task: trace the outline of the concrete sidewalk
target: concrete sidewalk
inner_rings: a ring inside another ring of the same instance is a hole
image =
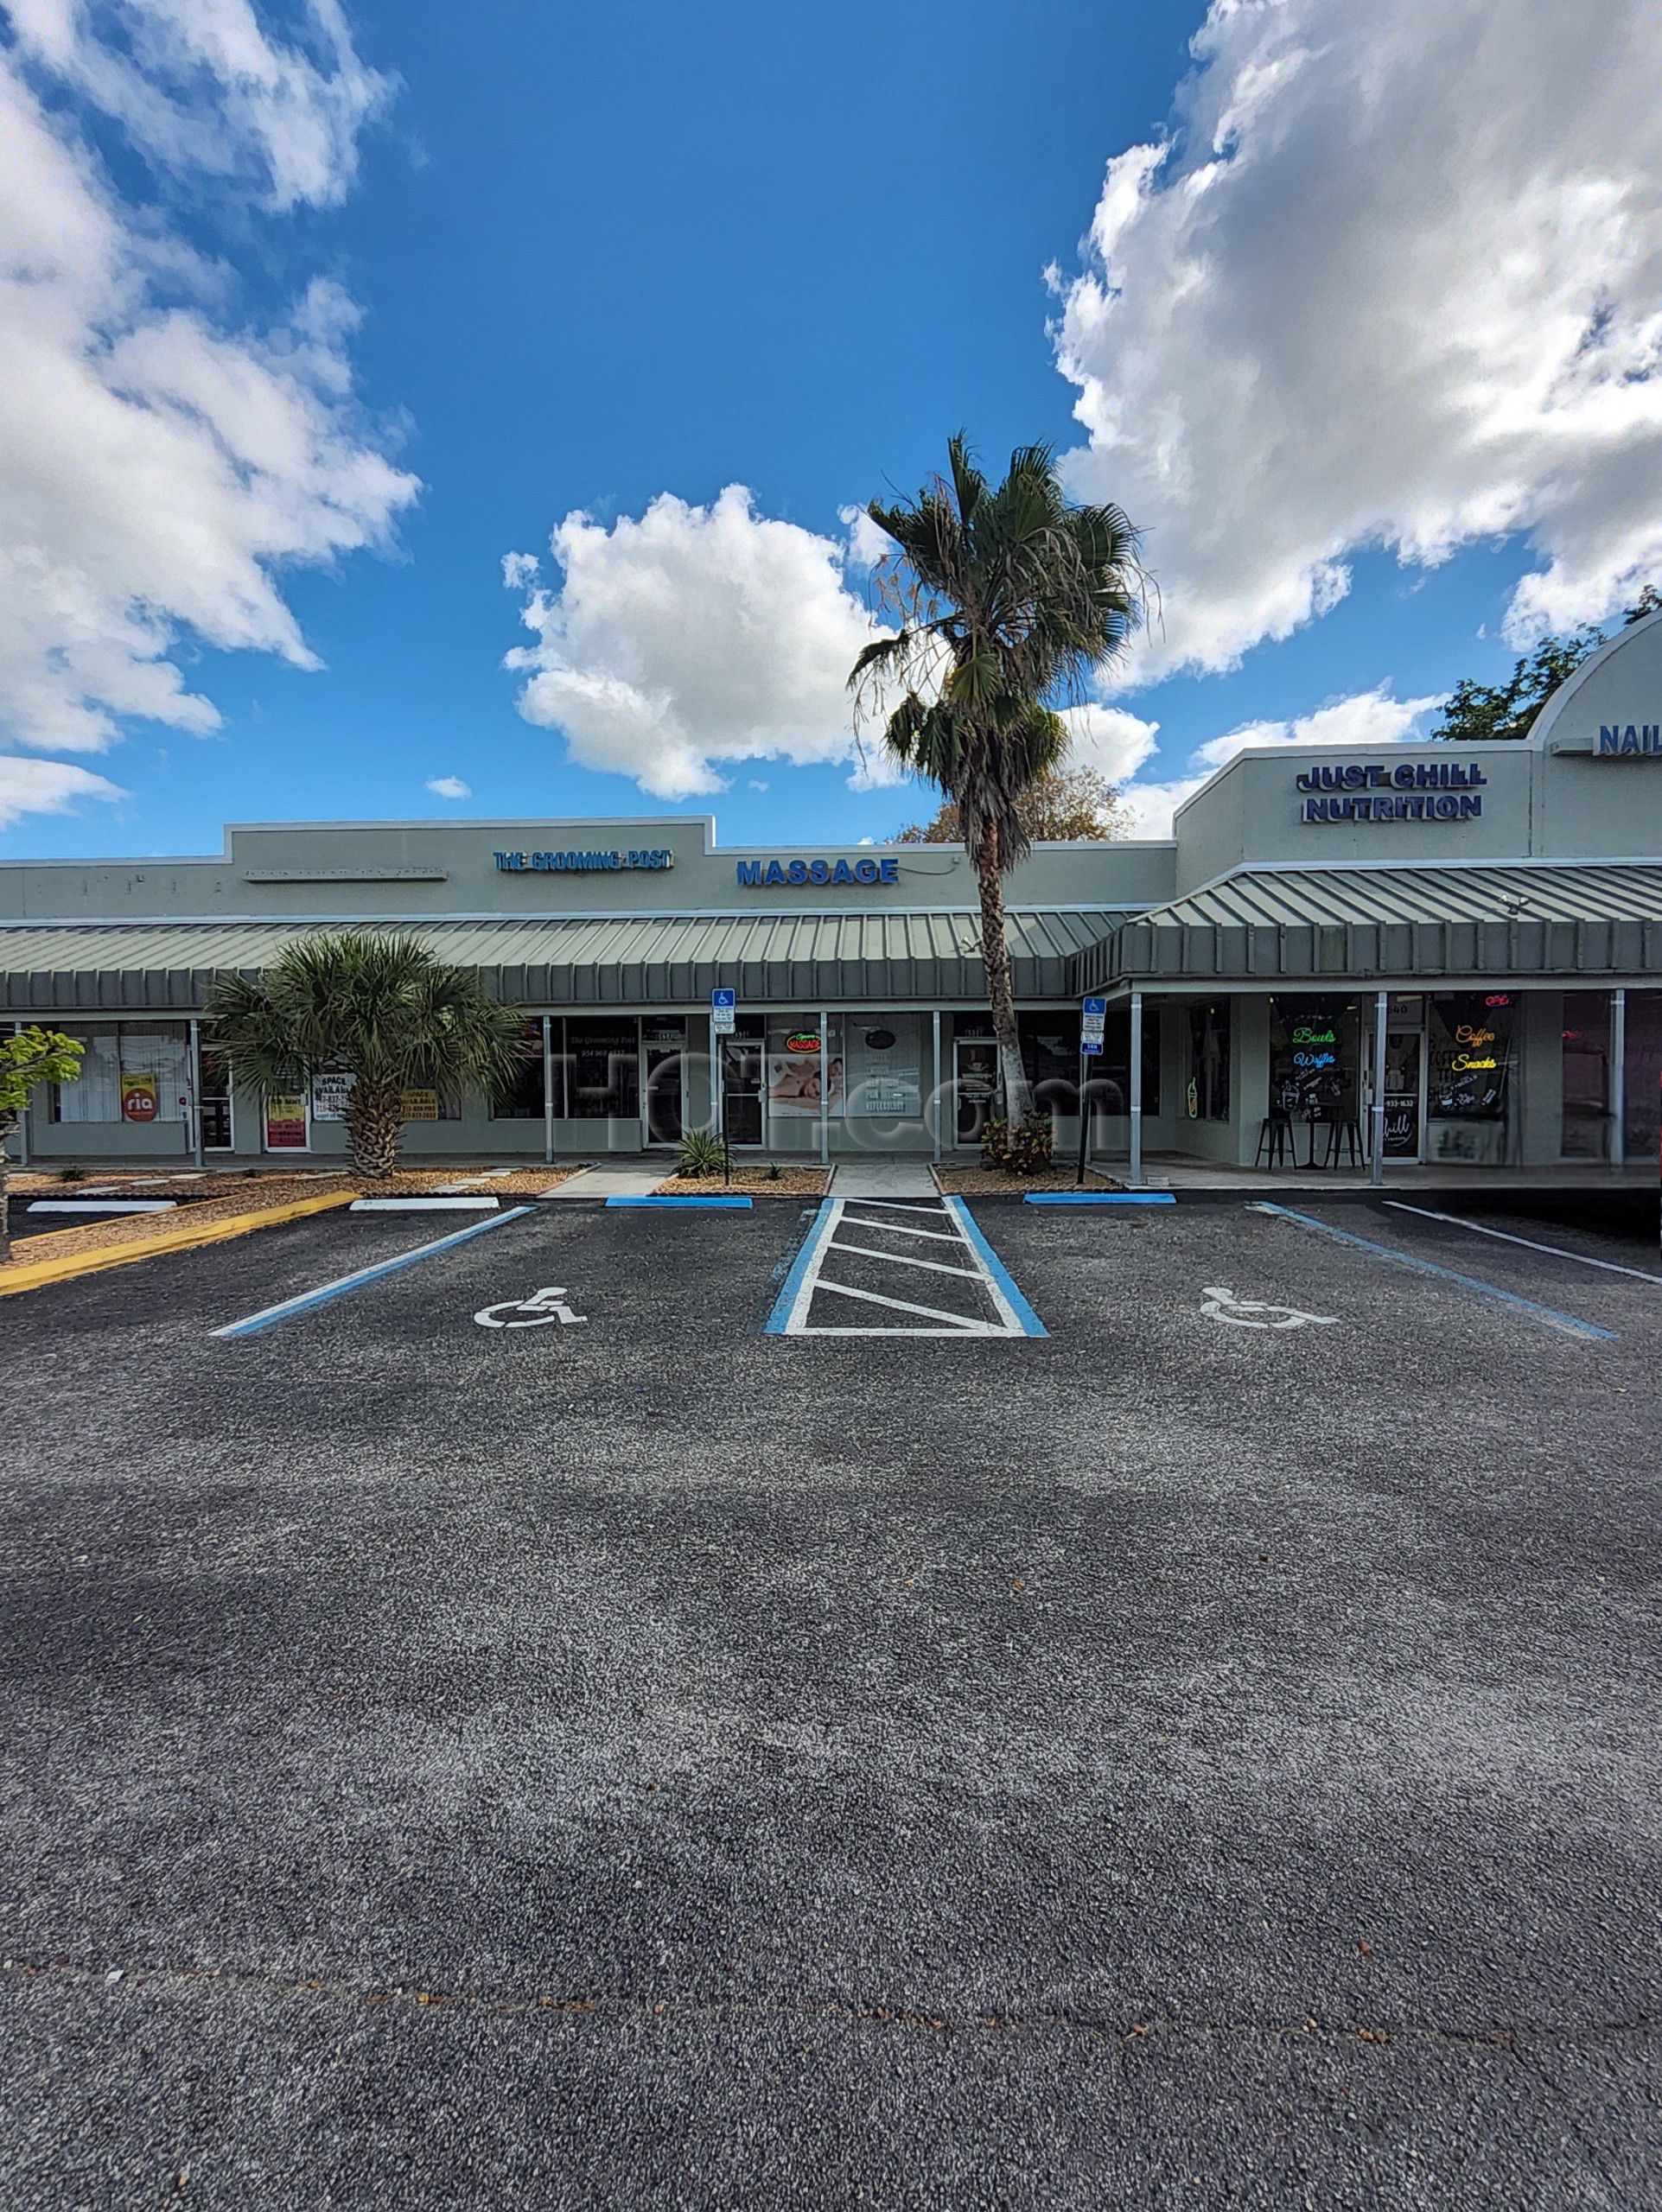
[[[836,1164],[831,1187],[832,1195],[839,1198],[936,1199],[939,1195],[928,1163],[922,1160],[876,1156]]]
[[[672,1163],[657,1162],[648,1165],[621,1161],[615,1166],[608,1164],[584,1168],[538,1195],[551,1199],[603,1200],[614,1197],[638,1197],[650,1194],[670,1173]]]

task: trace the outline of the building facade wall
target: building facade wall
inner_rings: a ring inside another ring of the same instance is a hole
[[[755,995],[742,1009],[751,1021],[888,1027],[922,1093],[951,1083],[955,1027],[979,1007],[946,995],[902,944],[916,917],[942,965],[973,960],[979,925],[974,874],[963,850],[947,846],[721,848],[707,817],[660,820],[264,825],[232,828],[217,857],[0,864],[0,977],[13,944],[84,925],[137,946],[147,926],[188,923],[269,925],[475,924],[523,950],[526,974],[557,957],[537,931],[542,921],[591,922],[595,944],[640,942],[642,922],[704,925],[752,916],[812,917],[860,918],[876,932],[889,990],[826,1006]],[[1497,744],[1270,748],[1241,754],[1178,810],[1173,839],[1038,847],[1006,887],[1010,911],[1082,918],[1103,931],[1245,869],[1304,875],[1329,899],[1347,869],[1433,869],[1442,881],[1469,874],[1476,911],[1495,906],[1496,867],[1508,871],[1505,911],[1527,912],[1531,863],[1646,861],[1662,855],[1662,615],[1626,630],[1561,688],[1525,741]],[[1168,977],[1144,986],[1145,1014],[1157,1039],[1159,1082],[1144,1115],[1144,1147],[1227,1165],[1253,1162],[1270,1106],[1275,995],[1239,976],[1213,985]],[[1582,1095],[1565,1105],[1564,977],[1513,976],[1493,1001],[1511,1024],[1506,1129],[1473,1148],[1514,1165],[1551,1164],[1592,1137],[1599,1110]],[[634,1151],[643,1141],[640,1113],[502,1119],[473,1100],[449,1118],[411,1122],[411,1158]],[[177,1158],[191,1148],[191,1124],[175,1110],[174,1060],[152,1119],[30,1116],[29,1141],[36,1158]],[[771,1148],[793,1155],[855,1150],[952,1151],[958,1130],[945,1106],[893,1117],[788,1115],[782,1103],[763,1128]],[[525,997],[527,1015],[685,1021],[684,1122],[701,1126],[712,1116],[707,1004],[651,996],[645,990],[579,1007]],[[118,976],[120,1007],[101,1002],[99,976],[72,974],[74,1018],[159,1028],[197,1014],[177,970],[150,976],[137,952]],[[1662,978],[1639,972],[1604,978],[1636,992],[1625,1119],[1642,1142],[1652,1124],[1652,1014]],[[1425,980],[1371,975],[1339,979],[1347,988],[1411,992],[1424,1013],[1424,1051],[1448,1053]],[[237,1160],[267,1159],[258,1101],[239,1098],[232,1114]],[[314,1122],[309,1157],[327,1160],[342,1147],[340,1124]],[[1129,1129],[1119,1111],[1098,1116],[1099,1141],[1118,1151]],[[1025,1006],[1073,1022],[1077,1003],[1047,994]],[[1227,1074],[1227,1116],[1193,1103]],[[1584,1039],[1577,1046],[1575,1082],[1584,1090],[1596,1056]],[[1077,1141],[1075,1115],[1057,1107],[1058,1146]],[[637,949],[614,956],[620,970],[656,957]],[[933,1055],[936,1019],[945,1040],[939,1071]],[[1446,986],[1482,993],[1481,976]]]

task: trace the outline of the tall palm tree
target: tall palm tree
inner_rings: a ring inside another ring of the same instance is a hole
[[[342,1071],[353,1077],[344,1117],[353,1169],[373,1179],[391,1174],[397,1166],[403,1135],[405,1091],[420,1089],[470,1089],[500,1096],[525,1055],[522,1014],[494,1000],[471,971],[443,963],[417,938],[362,930],[309,935],[292,941],[255,980],[232,972],[218,976],[204,1011],[215,1043],[236,1081],[268,1091],[300,1088],[325,1069]]]
[[[873,500],[866,510],[895,548],[877,570],[878,592],[901,626],[862,652],[849,681],[863,709],[885,711],[883,741],[895,758],[937,785],[958,810],[965,842],[977,874],[984,960],[1010,1120],[1017,1122],[1031,1104],[1016,1032],[1002,881],[1030,846],[1020,805],[1022,793],[1061,760],[1068,735],[1057,708],[1082,697],[1087,676],[1121,656],[1143,610],[1144,583],[1136,531],[1118,506],[1070,504],[1048,446],[1016,449],[1002,485],[989,485],[961,432],[949,441],[949,474],[927,483],[914,499],[891,505]]]

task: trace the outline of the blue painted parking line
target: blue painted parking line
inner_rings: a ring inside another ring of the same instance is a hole
[[[1251,1202],[1250,1209],[1283,1218],[1300,1228],[1366,1252],[1392,1265],[1446,1281],[1502,1306],[1517,1309],[1553,1331],[1586,1339],[1617,1341],[1617,1332],[1568,1315],[1523,1295],[1442,1266],[1420,1256],[1333,1226],[1310,1216],[1267,1201]]]
[[[1168,1192],[1045,1192],[1025,1193],[1024,1203],[1028,1205],[1071,1207],[1105,1205],[1168,1205],[1176,1204],[1175,1194]]]
[[[739,1195],[691,1195],[653,1194],[649,1195],[614,1195],[605,1200],[606,1208],[612,1209],[751,1210],[754,1203],[750,1197]]]
[[[447,1236],[300,1294],[211,1332],[215,1338],[232,1338],[251,1335],[343,1295],[537,1211],[533,1206],[520,1206],[475,1223]]]
[[[810,1266],[828,1237],[837,1217],[837,1203],[828,1197],[821,1202],[813,1224],[793,1263],[765,1325],[764,1334],[786,1334],[787,1325],[796,1306]]]
[[[764,1334],[791,1337],[975,1338],[983,1341],[1046,1336],[1047,1332],[977,1226],[962,1198],[909,1202],[828,1197],[821,1205],[772,1306]]]
[[[949,1197],[945,1203],[956,1217],[964,1236],[984,1265],[994,1287],[997,1300],[1003,1301],[1018,1332],[1028,1337],[1044,1338],[1048,1333],[975,1222],[966,1200],[960,1197]]]

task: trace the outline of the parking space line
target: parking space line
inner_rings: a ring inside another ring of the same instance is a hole
[[[958,1332],[973,1334],[989,1334],[989,1325],[973,1317],[963,1316],[827,1280],[818,1283],[821,1291],[905,1313],[950,1325]]]
[[[884,1220],[863,1224],[856,1221],[854,1225],[882,1230],[886,1234],[910,1236],[918,1239],[943,1242],[957,1245],[961,1240],[955,1232],[924,1230],[907,1224]]]
[[[833,1240],[831,1249],[840,1252],[880,1260],[891,1266],[919,1268],[971,1280],[980,1280],[979,1269],[962,1268],[915,1255],[885,1252],[878,1249]]]
[[[1042,1336],[1047,1332],[981,1233],[961,1198],[912,1203],[839,1199],[829,1197],[823,1202],[772,1307],[763,1333],[776,1335],[905,1335],[1001,1338]],[[863,1266],[925,1272],[966,1284],[983,1305],[980,1313],[938,1308],[847,1283],[825,1272],[833,1257],[859,1261]],[[853,1328],[815,1319],[815,1301],[825,1294],[916,1317],[918,1327]],[[891,1236],[919,1236],[954,1246],[957,1264],[888,1249],[880,1240]],[[863,1232],[862,1242],[844,1241],[840,1232],[848,1225]],[[924,1230],[916,1220],[924,1213],[941,1225]]]
[[[967,1201],[960,1197],[949,1197],[945,1203],[960,1226],[966,1243],[984,1269],[989,1293],[1013,1330],[1028,1337],[1045,1337],[1047,1331],[975,1222]]]
[[[1415,1255],[1332,1226],[1316,1218],[1269,1201],[1249,1202],[1249,1209],[1282,1218],[1300,1228],[1366,1252],[1389,1263],[1454,1283],[1492,1302],[1519,1310],[1555,1332],[1589,1339],[1616,1342],[1618,1333],[1560,1312],[1520,1294],[1441,1266]]]
[[[1397,1210],[1575,1262],[1580,1264],[1635,1279],[1662,1288],[1662,1275],[1570,1250],[1564,1248],[1500,1230],[1482,1224],[1399,1201],[1385,1201],[1386,1205]]]
[[[234,1338],[256,1333],[283,1320],[321,1305],[535,1211],[528,1205],[496,1214],[450,1234],[283,1301],[211,1332],[214,1338]]]

